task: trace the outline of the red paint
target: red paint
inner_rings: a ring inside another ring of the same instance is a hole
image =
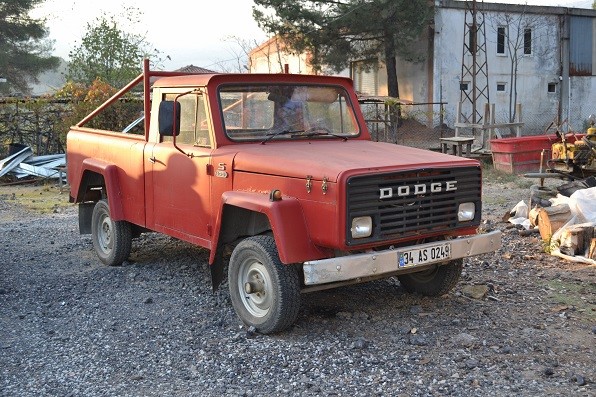
[[[293,263],[330,257],[337,251],[355,250],[346,246],[346,183],[351,176],[425,169],[451,169],[455,167],[478,167],[478,161],[397,145],[371,142],[363,117],[358,107],[351,80],[341,77],[294,75],[290,74],[213,74],[195,75],[167,72],[151,72],[145,64],[145,73],[134,81],[143,83],[147,102],[151,77],[159,77],[153,84],[153,107],[145,102],[145,113],[153,112],[146,122],[145,136],[89,129],[82,126],[133,87],[132,83],[70,130],[67,137],[68,172],[72,202],[83,202],[89,183],[103,180],[102,192],[108,199],[111,215],[116,220],[122,220],[190,242],[211,250],[211,263],[222,234],[224,206],[232,206],[264,214],[269,221],[282,262]],[[355,107],[355,121],[361,133],[347,140],[331,137],[261,142],[233,142],[224,134],[218,90],[223,84],[297,84],[308,83],[342,87],[348,94],[347,100]],[[157,105],[161,99],[155,92],[179,93],[199,89],[208,105],[207,119],[200,121],[209,126],[211,148],[178,143],[187,156],[176,149],[171,142],[161,142],[157,127]],[[458,230],[443,231],[443,235],[473,234],[476,227],[462,227]],[[359,250],[403,242],[396,239],[360,246]],[[268,194],[275,189],[281,190],[282,200],[271,201]],[[435,234],[418,235],[416,240],[431,237]]]

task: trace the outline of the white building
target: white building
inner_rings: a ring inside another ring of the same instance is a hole
[[[477,22],[484,22],[484,35],[478,30],[478,45],[484,44],[488,81],[478,72],[477,87],[486,87],[490,102],[495,105],[496,123],[509,122],[511,104],[522,103],[523,135],[542,134],[552,121],[562,123],[564,129],[583,130],[588,114],[596,112],[596,11],[587,9],[501,4],[477,2]],[[471,23],[470,2],[447,0],[435,0],[435,13],[434,22],[419,42],[426,59],[418,64],[398,60],[398,75],[400,98],[418,103],[436,103],[427,105],[426,114],[438,114],[440,107],[437,103],[444,103],[444,122],[452,128],[456,120],[456,107],[462,96],[461,90],[472,90],[474,78],[462,68],[462,64],[471,65],[472,54],[464,48],[464,40],[471,40],[469,27]],[[355,62],[352,67],[352,76],[357,90],[373,95],[387,95],[386,74],[382,65],[372,71],[363,71]],[[479,95],[476,107],[482,116],[485,99]],[[518,61],[517,78],[512,79],[512,61]],[[462,107],[462,113],[471,115],[471,103]],[[513,98],[517,84],[517,99]],[[477,59],[485,54],[477,53]]]
[[[248,58],[249,63],[248,68],[250,73],[281,73],[306,74],[316,74],[309,61],[311,56],[309,53],[295,54],[288,50],[284,42],[279,37],[274,36],[262,44],[250,51]]]

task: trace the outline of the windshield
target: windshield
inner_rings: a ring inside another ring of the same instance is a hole
[[[347,93],[342,87],[336,86],[304,85],[240,85],[222,87],[218,93],[222,110],[225,132],[230,139],[237,141],[264,141],[282,139],[300,139],[316,137],[328,138],[333,137],[347,138],[359,135],[360,131]]]

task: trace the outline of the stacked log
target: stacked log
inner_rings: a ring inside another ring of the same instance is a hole
[[[578,224],[567,227],[562,232],[560,240],[560,246],[559,250],[563,253],[570,256],[574,256],[576,255],[589,257],[591,244],[594,237],[594,223],[585,223],[583,224]]]
[[[559,205],[542,208],[537,208],[534,223],[538,226],[542,241],[549,242],[553,234],[572,218],[569,206],[566,204],[561,204]]]

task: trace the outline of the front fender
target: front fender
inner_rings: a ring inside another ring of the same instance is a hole
[[[256,212],[263,213],[269,220],[281,262],[286,264],[299,263],[310,260],[326,258],[330,255],[323,249],[318,247],[311,241],[307,226],[300,202],[294,197],[284,197],[278,201],[271,201],[267,195],[261,193],[230,191],[222,194],[222,210],[219,215],[214,236],[218,240],[222,221],[223,209],[226,205],[233,206]],[[210,264],[214,261],[215,250],[211,250]],[[214,246],[217,246],[217,241],[214,241]]]

